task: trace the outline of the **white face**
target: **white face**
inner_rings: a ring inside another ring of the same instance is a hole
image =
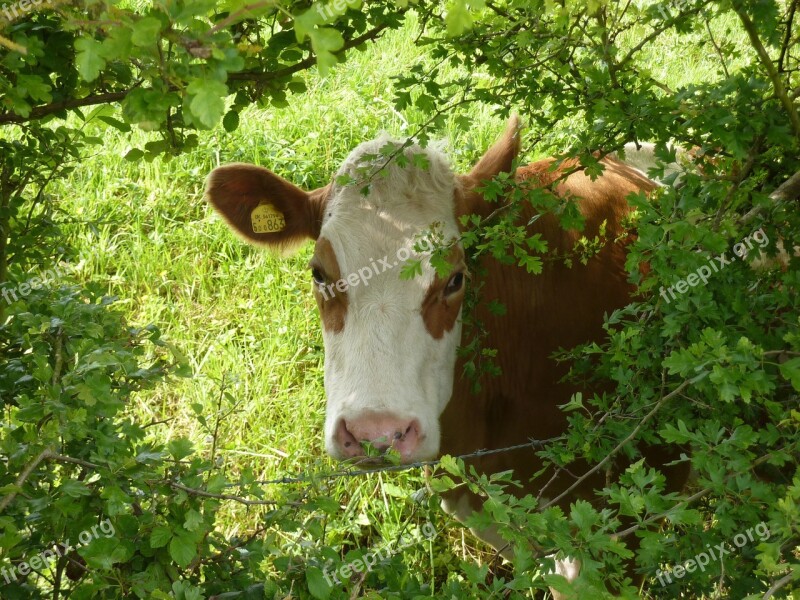
[[[406,154],[424,153],[430,163],[427,170],[390,164],[387,176],[373,178],[368,196],[361,194],[362,185],[333,186],[311,265],[316,298],[322,315],[325,350],[325,384],[327,399],[325,438],[327,451],[339,460],[362,455],[361,441],[368,441],[381,450],[392,445],[405,463],[428,459],[437,455],[440,441],[439,418],[452,393],[457,348],[461,333],[460,315],[466,277],[462,250],[455,246],[450,256],[454,271],[441,278],[423,256],[422,274],[410,279],[399,278],[404,259],[421,257],[413,249],[416,238],[436,224],[445,241],[457,239],[459,233],[454,210],[455,177],[443,155],[434,149],[406,148]],[[356,168],[367,154],[373,154],[388,141],[384,138],[358,146],[338,172],[358,179]]]

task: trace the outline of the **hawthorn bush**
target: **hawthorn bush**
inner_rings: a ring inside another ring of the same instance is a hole
[[[539,498],[514,498],[508,474],[483,478],[458,459],[445,459],[435,490],[466,484],[488,499],[469,525],[497,524],[516,552],[508,571],[467,563],[418,574],[405,569],[399,552],[363,578],[332,585],[324,570],[364,556],[364,550],[347,545],[346,525],[331,539],[326,524],[344,518],[323,484],[267,497],[247,472],[233,479],[183,438],[155,443],[129,411],[134,394],[172,376],[189,374],[180,353],[152,327],[131,328],[97,285],[47,286],[0,305],[0,396],[4,402],[0,472],[0,567],[13,576],[0,578],[2,598],[227,598],[284,597],[345,598],[362,591],[375,597],[524,597],[549,585],[580,597],[786,597],[800,580],[800,407],[800,272],[793,248],[800,245],[800,139],[797,1],[764,0],[644,2],[519,0],[394,3],[193,1],[9,3],[0,10],[0,286],[17,291],[32,268],[72,257],[59,228],[58,200],[46,188],[103,144],[85,125],[96,119],[127,134],[134,126],[152,134],[149,142],[128,152],[130,162],[164,160],[196,146],[198,129],[237,128],[241,109],[252,104],[280,106],[306,89],[299,72],[314,66],[327,73],[352,50],[401,25],[408,10],[416,11],[423,31],[417,42],[439,68],[416,67],[395,81],[395,110],[421,110],[429,116],[417,136],[424,141],[454,115],[465,128],[471,123],[457,110],[470,102],[522,113],[535,151],[576,159],[589,175],[601,172],[597,154],[621,150],[626,142],[653,141],[664,163],[676,160],[675,145],[691,150],[679,180],[672,174],[650,198],[632,197],[636,235],[628,260],[630,276],[639,286],[637,301],[607,318],[607,343],[564,350],[576,380],[611,379],[616,387],[604,395],[577,394],[566,406],[571,426],[561,441],[540,451],[552,465],[541,476],[543,489],[554,470],[585,462],[603,470],[623,457],[633,465],[597,494],[598,503],[574,502],[567,514]],[[573,257],[552,257],[513,221],[521,201],[558,214],[565,228],[582,228],[575,200],[554,206],[546,195],[520,191],[487,222],[474,222],[465,242],[473,256],[487,253],[537,269],[543,260],[586,260],[604,239],[584,240]],[[641,462],[635,442],[681,445],[692,468],[691,483],[683,493],[666,492],[664,475]],[[674,53],[700,44],[719,60],[711,71],[668,85],[652,41],[674,39]],[[246,537],[226,536],[216,526],[220,506],[232,502],[271,507],[258,530]],[[553,552],[581,559],[582,574],[572,587],[550,572]],[[462,345],[477,357],[473,370],[491,377],[490,351],[468,336]],[[26,568],[46,547],[63,549],[48,568]],[[286,546],[279,533],[305,531],[303,545]],[[502,178],[486,184],[490,195],[508,191],[512,183]],[[85,537],[94,525],[108,522],[114,533]],[[631,557],[644,582],[634,583],[624,565]],[[436,495],[419,505],[426,516],[435,512]],[[235,401],[221,381],[220,403]]]

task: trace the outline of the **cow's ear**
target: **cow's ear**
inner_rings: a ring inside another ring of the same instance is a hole
[[[211,172],[206,182],[206,199],[221,215],[235,232],[251,243],[281,250],[289,248],[305,240],[318,238],[330,186],[307,192],[288,182],[265,168],[253,165],[235,163],[218,167]]]
[[[477,214],[485,216],[492,212],[498,205],[488,203],[475,189],[499,174],[511,172],[513,168],[513,163],[520,151],[520,134],[521,124],[518,116],[514,115],[510,119],[503,134],[489,149],[467,175],[459,176],[460,188],[457,193],[457,212],[459,216],[465,214]]]

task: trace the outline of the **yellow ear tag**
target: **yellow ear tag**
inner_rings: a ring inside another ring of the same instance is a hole
[[[255,208],[251,213],[251,225],[254,233],[276,233],[284,230],[286,226],[284,215],[271,204],[267,203],[262,203]]]

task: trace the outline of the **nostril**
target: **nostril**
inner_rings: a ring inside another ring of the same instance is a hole
[[[394,440],[400,441],[406,438],[412,431],[413,423],[408,425],[404,431],[397,430],[394,435]]]
[[[365,456],[366,451],[364,445],[382,455],[392,448],[397,451],[406,459],[410,460],[417,448],[421,438],[419,421],[415,419],[411,420],[401,419],[389,414],[368,414],[352,419],[340,419],[335,432],[335,443],[343,457],[348,458]]]
[[[348,430],[347,423],[343,420],[341,420],[336,428],[335,437],[337,444],[343,451],[346,457],[349,458],[362,455],[363,451],[357,439],[349,429]]]

